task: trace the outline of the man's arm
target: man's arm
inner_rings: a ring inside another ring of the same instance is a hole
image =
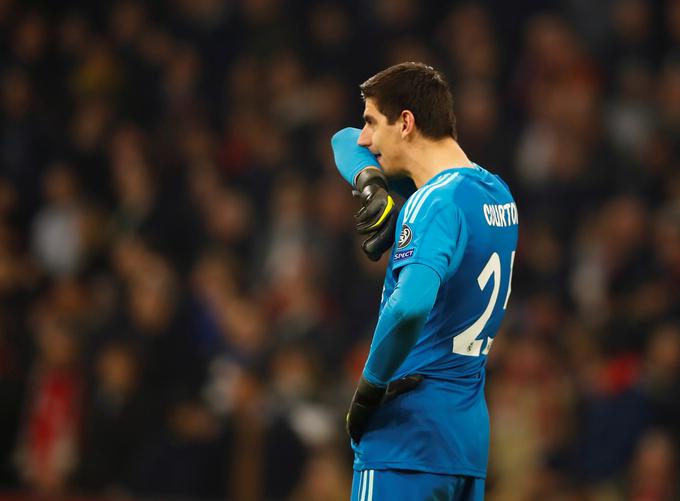
[[[440,284],[439,275],[427,265],[415,263],[403,268],[401,272],[394,291],[388,299],[380,315],[367,361],[356,391],[352,400],[347,418],[347,430],[353,440],[358,441],[363,433],[370,417],[385,399],[386,393],[401,393],[412,389],[421,381],[413,376],[408,376],[396,383],[390,383],[390,387],[395,385],[395,391],[390,391],[387,384],[410,352],[418,338],[436,300]]]
[[[336,166],[343,178],[357,191],[362,191],[357,183],[359,175],[364,169],[376,169],[382,172],[377,158],[365,147],[357,145],[361,130],[353,127],[347,127],[335,133],[331,140]],[[389,189],[406,199],[416,190],[415,186],[412,180],[408,178],[400,178],[387,180]]]
[[[390,379],[406,358],[419,336],[436,299],[440,283],[439,275],[428,266],[415,263],[405,267],[401,271],[394,291],[388,299],[378,320],[370,350],[363,374],[368,381],[375,385],[386,386]]]
[[[347,127],[337,132],[332,136],[331,141],[336,166],[339,172],[342,176],[353,188],[357,188],[356,182],[358,176],[361,171],[367,168],[372,168],[380,170],[379,162],[369,149],[357,144],[361,131],[360,129]]]
[[[355,214],[356,224],[356,229],[359,233],[368,235],[367,239],[363,242],[362,247],[368,258],[376,262],[388,248],[394,243],[396,222],[398,213],[393,200],[389,193],[389,188],[386,176],[378,166],[377,159],[367,148],[359,145],[357,141],[361,131],[357,129],[345,128],[335,134],[331,140],[336,166],[345,180],[353,186],[355,194],[361,199],[362,205],[360,210]]]

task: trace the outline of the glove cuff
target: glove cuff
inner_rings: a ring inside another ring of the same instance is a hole
[[[386,392],[387,387],[376,385],[370,382],[362,375],[358,384],[355,395],[355,401],[360,404],[369,407],[373,407],[380,404]]]
[[[367,167],[360,171],[355,178],[355,186],[357,191],[361,193],[366,186],[373,184],[381,186],[387,191],[389,191],[387,178],[381,169],[374,167]]]

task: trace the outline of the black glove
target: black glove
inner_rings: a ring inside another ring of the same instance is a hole
[[[361,200],[361,207],[355,215],[357,232],[361,234],[369,234],[368,238],[363,242],[362,247],[367,256],[374,261],[379,260],[383,253],[393,245],[395,237],[395,230],[398,214],[394,201],[389,194],[387,180],[383,172],[376,168],[367,168],[360,172],[356,180],[356,194]]]
[[[410,375],[400,379],[390,382],[387,388],[375,385],[369,382],[362,376],[359,381],[357,388],[352,399],[348,413],[346,417],[346,429],[348,434],[352,440],[358,443],[365,430],[367,424],[374,412],[381,406],[392,400],[397,396],[412,390],[418,386],[423,380],[423,375]]]

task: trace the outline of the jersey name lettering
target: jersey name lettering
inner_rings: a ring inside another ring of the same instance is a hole
[[[490,226],[501,227],[505,227],[518,224],[518,214],[516,204],[514,203],[498,204],[484,204],[483,207],[484,216],[487,222]]]

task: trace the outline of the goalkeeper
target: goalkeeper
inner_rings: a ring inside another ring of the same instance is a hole
[[[333,135],[332,145],[338,170],[362,201],[357,215],[357,231],[368,235],[362,246],[369,259],[377,260],[385,251],[390,251],[378,319],[368,357],[347,415],[347,429],[355,455],[352,501],[483,500],[489,441],[489,422],[484,393],[486,359],[507,306],[518,230],[517,209],[508,187],[500,178],[470,161],[457,142],[451,92],[439,71],[420,63],[403,63],[378,73],[360,86],[365,105],[363,130],[346,128]],[[389,192],[397,192],[407,199],[400,211]]]

